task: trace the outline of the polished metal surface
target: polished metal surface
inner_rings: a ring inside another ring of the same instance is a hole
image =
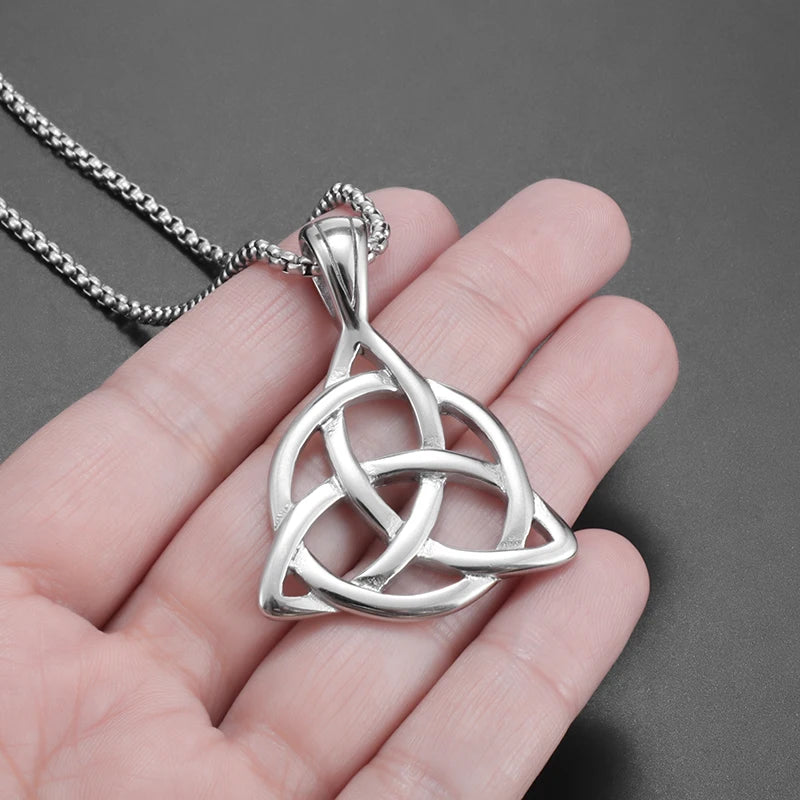
[[[105,284],[15,210],[0,196],[0,226],[25,245],[56,273],[100,307],[118,316],[143,324],[162,326],[170,323],[191,309],[234,275],[256,261],[269,263],[285,273],[312,276],[316,268],[309,258],[297,255],[263,239],[251,240],[234,252],[227,251],[200,235],[150,194],[75,141],[42,114],[22,96],[0,72],[0,104],[43,144],[86,177],[155,225],[180,248],[193,258],[214,265],[218,271],[213,281],[204,289],[186,301],[173,305],[150,304],[131,299]],[[349,205],[365,222],[369,230],[368,250],[371,258],[385,250],[388,241],[389,226],[368,196],[351,184],[335,183],[322,197],[308,219],[313,219],[341,205]]]
[[[414,619],[450,613],[474,601],[494,585],[500,577],[561,565],[575,555],[577,544],[571,529],[531,488],[518,451],[499,421],[485,408],[461,392],[419,375],[369,324],[367,306],[368,232],[362,220],[342,216],[313,222],[300,232],[304,251],[320,268],[314,280],[330,313],[340,323],[341,333],[322,392],[292,423],[275,451],[269,477],[270,501],[275,537],[260,584],[260,604],[265,613],[274,618],[315,616],[340,610],[393,619]],[[440,509],[445,483],[450,479],[481,483],[506,497],[506,517],[494,551],[477,551],[447,546],[430,537]],[[350,579],[339,578],[326,569],[303,544],[307,531],[332,505],[346,499],[382,538],[387,546],[371,564]],[[349,404],[383,394],[406,397],[419,430],[419,448],[360,463],[350,445],[343,411]],[[307,440],[318,430],[322,432],[333,475],[295,503],[293,499],[293,480],[298,457]],[[416,559],[461,574],[445,587],[410,595],[387,592],[392,580]],[[480,436],[497,458],[494,462],[446,450],[441,414],[456,416]],[[392,480],[416,480],[418,487],[405,520],[383,500],[375,488]],[[309,589],[302,596],[289,596],[282,591],[288,575],[297,575]],[[355,358],[362,353],[375,364],[375,371],[350,374]],[[543,545],[525,547],[532,525],[547,541]]]

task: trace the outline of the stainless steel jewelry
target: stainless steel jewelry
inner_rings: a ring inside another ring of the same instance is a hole
[[[262,610],[272,618],[300,618],[344,611],[402,621],[447,614],[477,600],[501,578],[559,566],[574,557],[578,546],[571,528],[532,490],[521,458],[507,431],[488,409],[461,392],[421,375],[368,323],[367,264],[388,246],[389,226],[368,196],[350,184],[335,184],[320,200],[300,234],[301,256],[259,239],[248,243],[235,252],[227,252],[201,236],[148,194],[71,139],[36,110],[0,74],[0,103],[39,139],[80,172],[158,226],[186,252],[219,268],[215,280],[195,297],[175,306],[150,305],[131,300],[104,284],[0,199],[0,224],[96,304],[119,316],[144,324],[165,325],[178,318],[239,271],[256,261],[265,261],[288,273],[312,278],[331,316],[340,324],[341,332],[322,392],[292,422],[274,452],[269,477],[270,508],[275,536],[262,576],[259,599]],[[494,549],[489,551],[455,548],[432,538],[447,481],[451,479],[485,486],[506,498],[506,515]],[[346,499],[386,543],[373,562],[350,578],[339,578],[324,567],[303,544],[308,530],[328,509]],[[417,448],[364,462],[357,460],[349,441],[344,412],[350,404],[383,394],[406,398],[418,428]],[[301,498],[295,499],[294,475],[299,453],[317,431],[321,432],[333,475]],[[443,587],[409,595],[390,591],[392,581],[417,559],[456,577]],[[457,417],[488,445],[493,461],[447,450],[441,415]],[[382,485],[397,480],[414,481],[418,486],[405,518],[388,505],[377,490]],[[288,576],[298,576],[308,591],[298,596],[284,593]],[[348,205],[360,216],[317,218],[340,205]],[[355,359],[362,354],[376,365],[373,371],[352,373]],[[545,540],[543,544],[525,546],[532,528]]]
[[[293,420],[274,453],[269,476],[269,497],[275,537],[262,578],[259,601],[265,613],[273,618],[314,616],[339,611],[404,620],[447,614],[475,601],[503,577],[561,565],[575,555],[577,544],[571,529],[531,488],[520,455],[501,423],[484,407],[462,393],[418,374],[369,324],[367,304],[368,233],[362,220],[337,217],[310,223],[300,233],[304,252],[320,266],[315,282],[328,310],[342,328],[322,393]],[[447,546],[431,537],[448,477],[484,485],[506,497],[506,517],[494,551],[476,551]],[[386,547],[372,563],[347,580],[328,571],[303,544],[309,529],[332,505],[346,498],[385,542]],[[418,448],[362,463],[355,456],[349,442],[343,409],[350,404],[383,393],[404,396],[410,405],[419,431]],[[293,480],[297,457],[314,432],[321,431],[333,475],[302,498],[293,501]],[[415,559],[456,574],[456,580],[440,588],[411,595],[386,592],[392,580]],[[497,460],[488,461],[446,449],[441,413],[457,417],[482,438]],[[419,484],[405,520],[385,502],[375,488],[390,481],[411,479]],[[309,591],[301,596],[286,595],[282,589],[289,574],[298,575]],[[360,353],[375,363],[375,371],[351,374],[353,362]],[[525,547],[532,526],[547,541],[543,545]]]
[[[256,261],[269,263],[288,274],[310,276],[315,270],[312,262],[263,239],[251,240],[234,252],[227,251],[200,235],[150,194],[75,141],[42,114],[20,94],[0,72],[0,104],[47,147],[86,177],[157,226],[187,254],[215,266],[218,271],[213,281],[190,299],[175,305],[158,305],[132,300],[104,283],[12,208],[0,196],[0,225],[37,255],[43,262],[97,305],[121,317],[143,324],[160,326],[167,325],[191,309],[234,275]],[[313,219],[341,205],[348,205],[363,218],[369,229],[370,258],[385,251],[389,236],[389,226],[370,198],[357,188],[347,183],[335,183],[322,197],[308,219]]]

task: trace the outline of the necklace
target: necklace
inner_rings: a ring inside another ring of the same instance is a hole
[[[133,182],[73,140],[39,112],[0,74],[0,103],[46,146],[85,176],[152,223],[192,257],[217,267],[216,278],[199,293],[178,305],[153,305],[130,299],[103,283],[0,198],[0,225],[70,284],[107,312],[139,324],[166,325],[187,312],[233,276],[256,261],[267,262],[286,273],[311,278],[341,331],[322,391],[294,420],[275,449],[268,481],[274,539],[261,580],[259,598],[262,610],[272,618],[317,616],[342,611],[394,619],[414,619],[450,613],[478,599],[502,577],[558,566],[575,556],[577,544],[571,529],[532,489],[518,450],[499,420],[482,405],[462,392],[420,375],[368,322],[367,265],[388,246],[389,226],[370,198],[351,184],[335,183],[317,203],[300,235],[301,256],[258,238],[231,253],[205,239]],[[470,550],[446,545],[431,537],[448,479],[482,484],[506,498],[506,516],[494,551]],[[320,564],[303,543],[307,531],[330,507],[346,499],[382,538],[386,548],[365,568],[350,578],[337,577]],[[350,445],[344,415],[346,406],[377,395],[401,396],[409,403],[418,431],[418,448],[360,463]],[[299,500],[293,500],[293,480],[298,456],[310,437],[320,431],[333,475]],[[444,587],[409,595],[387,592],[392,580],[417,559],[459,575]],[[442,423],[443,413],[459,419],[488,445],[494,461],[447,450]],[[418,484],[406,518],[400,516],[376,490],[385,483],[412,479]],[[288,576],[299,577],[308,591],[298,596],[283,593]],[[346,204],[359,216],[318,217]],[[353,374],[354,361],[363,354],[375,369]],[[532,528],[546,540],[544,544],[525,546]]]
[[[169,239],[192,258],[217,268],[216,277],[208,286],[191,298],[177,305],[153,305],[130,299],[105,284],[24,218],[0,196],[0,226],[26,246],[54,271],[99,307],[119,317],[145,325],[166,326],[191,309],[234,275],[256,261],[268,262],[290,275],[310,276],[314,271],[314,263],[263,239],[252,240],[233,252],[229,252],[201,235],[147,192],[74,140],[49,120],[22,96],[0,72],[0,104],[43,144],[83,175],[161,230]],[[348,205],[366,221],[370,229],[369,244],[370,259],[386,249],[390,229],[367,195],[348,184],[336,183],[320,200],[311,215],[312,220],[340,205]]]

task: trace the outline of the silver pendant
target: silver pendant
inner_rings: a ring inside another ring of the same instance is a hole
[[[320,272],[314,281],[330,313],[339,321],[342,330],[322,393],[293,421],[275,451],[269,477],[270,504],[275,536],[260,585],[260,605],[267,615],[274,618],[317,616],[341,610],[393,619],[415,619],[451,613],[478,599],[502,577],[561,565],[576,554],[577,543],[571,528],[532,490],[517,448],[501,424],[485,407],[459,391],[421,376],[369,325],[367,309],[367,229],[361,218],[337,217],[310,222],[299,235],[305,254],[314,259]],[[506,517],[495,551],[476,551],[448,546],[430,537],[440,509],[445,484],[448,479],[484,484],[507,498]],[[341,500],[349,501],[387,543],[381,554],[365,569],[349,579],[337,577],[324,567],[304,545],[304,536],[324,512]],[[347,405],[380,394],[406,397],[419,430],[419,448],[394,454],[360,463],[351,449],[343,413]],[[296,502],[291,497],[296,461],[306,441],[318,430],[322,433],[333,475]],[[415,559],[461,573],[459,578],[444,587],[409,595],[389,592],[391,581]],[[486,443],[496,458],[494,462],[447,450],[442,425],[442,412],[460,419]],[[392,480],[416,480],[418,487],[405,520],[383,500],[375,488]],[[298,576],[309,591],[299,597],[283,594],[284,583],[291,574]],[[357,354],[363,353],[379,367],[373,371],[350,374]],[[532,526],[547,540],[543,545],[525,547]]]

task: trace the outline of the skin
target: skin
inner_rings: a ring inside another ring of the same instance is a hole
[[[45,426],[0,468],[0,797],[54,797],[509,798],[522,796],[624,646],[647,600],[648,578],[644,563],[628,541],[609,531],[580,531],[578,557],[565,568],[502,583],[479,602],[452,616],[401,626],[344,615],[292,624],[264,619],[256,604],[258,580],[271,539],[265,476],[284,421],[321,380],[337,333],[311,285],[256,264],[151,341],[100,386]],[[526,188],[463,239],[444,205],[430,195],[401,188],[373,193],[393,228],[390,248],[369,270],[373,325],[425,375],[461,388],[492,408],[518,444],[533,486],[566,520],[573,521],[598,482],[666,399],[677,377],[677,359],[671,335],[656,314],[631,299],[593,296],[623,264],[629,251],[629,231],[619,208],[606,194],[576,183],[550,180]],[[500,510],[466,488],[446,496],[440,525],[465,546],[492,546]],[[353,518],[337,511],[326,518],[313,548],[323,562],[345,571],[364,556],[346,535]],[[354,445],[388,453],[380,438],[405,435],[405,416],[365,404],[351,420]],[[319,452],[311,451],[306,466],[310,485],[326,472]],[[450,444],[470,448],[474,443],[452,424]],[[405,579],[404,591],[426,580],[421,575]]]

